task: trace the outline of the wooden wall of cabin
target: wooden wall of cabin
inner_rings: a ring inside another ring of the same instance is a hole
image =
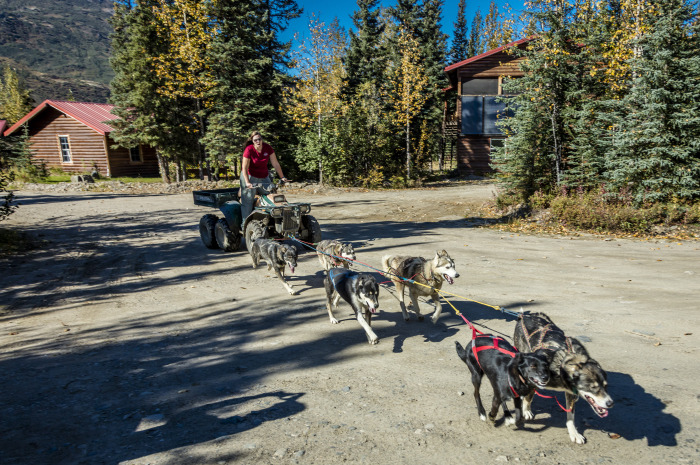
[[[475,174],[479,175],[492,172],[494,171],[490,163],[490,138],[482,136],[459,136],[457,144],[457,149],[458,171],[463,174]]]
[[[45,163],[48,168],[59,168],[68,173],[89,173],[96,168],[102,175],[108,173],[108,167],[103,136],[87,126],[49,106],[30,121],[30,147],[35,161]],[[63,162],[60,147],[59,136],[68,136],[72,158],[71,162]]]
[[[140,150],[142,162],[135,162],[131,160],[129,149],[125,148],[113,148],[114,142],[111,138],[107,137],[107,142],[109,149],[110,177],[159,177],[159,168],[155,149],[151,147],[140,146]]]

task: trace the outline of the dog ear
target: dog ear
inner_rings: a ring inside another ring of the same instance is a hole
[[[295,252],[297,252],[297,249],[295,245],[292,245],[288,247],[293,250]]]
[[[585,363],[588,361],[588,357],[582,354],[573,353],[566,356],[562,362],[562,367],[565,371],[571,375],[576,371],[580,371]]]

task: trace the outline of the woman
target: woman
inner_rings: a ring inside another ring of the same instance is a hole
[[[256,192],[252,184],[271,184],[268,167],[268,161],[270,162],[283,182],[288,181],[284,174],[273,149],[270,145],[264,142],[259,131],[253,131],[247,141],[243,154],[241,176],[240,181],[241,193],[242,216],[244,220],[252,211]]]

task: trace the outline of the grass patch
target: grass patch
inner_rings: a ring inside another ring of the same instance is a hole
[[[679,230],[698,229],[700,225],[700,203],[689,204],[675,203],[659,203],[636,206],[624,198],[616,198],[601,189],[589,192],[565,193],[557,195],[545,195],[537,192],[529,199],[527,206],[532,210],[532,216],[521,221],[516,220],[517,225],[512,226],[528,229],[523,223],[536,223],[544,229],[549,230],[588,232],[607,234],[616,234],[636,236],[667,235],[670,230]],[[498,198],[496,204],[502,210],[515,204],[515,197],[504,194]]]

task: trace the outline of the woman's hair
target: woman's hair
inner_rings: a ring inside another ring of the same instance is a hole
[[[252,132],[246,141],[244,145],[244,148],[249,147],[247,146],[253,145],[253,140],[255,136],[259,136],[262,137],[261,133],[258,131],[256,130]]]

